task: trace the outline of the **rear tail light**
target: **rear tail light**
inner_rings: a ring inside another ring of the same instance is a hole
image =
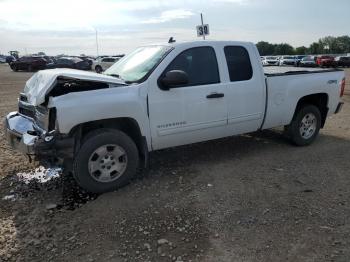
[[[341,85],[340,90],[341,88],[340,92],[340,96],[341,98],[344,94],[345,90],[345,78],[343,78],[341,82]]]

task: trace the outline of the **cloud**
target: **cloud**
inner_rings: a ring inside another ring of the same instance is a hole
[[[7,22],[6,26],[3,22],[1,26],[14,30],[33,29],[51,30],[82,29],[97,27],[105,25],[113,25],[122,26],[146,23],[161,23],[177,19],[182,19],[191,16],[192,12],[181,9],[181,3],[175,1],[153,0],[78,0],[0,0],[0,20]],[[159,17],[152,17],[158,12],[162,12]],[[25,20],[25,25],[22,24]]]
[[[142,23],[147,24],[154,24],[167,22],[178,19],[185,19],[190,17],[194,15],[194,13],[188,10],[180,9],[176,9],[174,10],[170,10],[164,11],[159,15],[161,16],[151,18],[146,20],[142,21]]]

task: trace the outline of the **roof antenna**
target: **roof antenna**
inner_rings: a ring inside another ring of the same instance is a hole
[[[168,41],[168,43],[174,43],[177,41],[172,37],[170,37]]]

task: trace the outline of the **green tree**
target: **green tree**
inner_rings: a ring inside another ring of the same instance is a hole
[[[308,50],[308,54],[322,54],[323,52],[323,47],[317,42],[315,42],[311,44]]]
[[[297,47],[295,50],[295,54],[298,55],[303,55],[307,54],[308,48],[304,46],[299,46],[301,47]]]
[[[264,56],[268,55],[272,55],[274,52],[274,45],[267,42],[261,41],[256,44],[256,45],[259,51],[260,55]]]
[[[330,53],[328,54],[341,54],[350,53],[350,36],[346,35],[337,37],[328,36],[321,38],[316,42],[312,43],[309,47],[301,46],[294,49],[292,46],[286,43],[274,44],[265,41],[261,41],[256,44],[259,51],[262,56],[271,55],[290,55],[295,54],[299,55],[308,54],[313,54],[313,55]]]
[[[275,46],[274,55],[293,55],[294,53],[294,48],[290,45],[286,43],[280,43],[282,44],[278,44]]]
[[[325,53],[339,54],[344,53],[350,52],[350,37],[348,36],[344,36],[336,37],[329,36],[319,39],[319,43],[323,48]]]
[[[339,53],[350,53],[350,36],[348,36],[344,35],[346,36],[341,36],[336,38],[337,44],[338,49],[339,47]]]
[[[339,51],[339,50],[336,38],[331,36],[329,36],[319,39],[319,43],[322,48],[323,52],[326,53],[338,53]]]

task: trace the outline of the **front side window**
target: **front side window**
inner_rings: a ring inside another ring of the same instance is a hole
[[[231,82],[242,81],[248,80],[252,78],[253,74],[252,66],[251,63],[249,55],[247,51],[244,47],[238,46],[226,46],[224,49],[227,65]]]
[[[216,57],[214,49],[211,47],[195,47],[184,51],[177,56],[169,65],[162,75],[172,70],[180,70],[186,72],[189,80],[186,86],[205,85],[210,84],[219,83],[220,81],[218,66]]]

